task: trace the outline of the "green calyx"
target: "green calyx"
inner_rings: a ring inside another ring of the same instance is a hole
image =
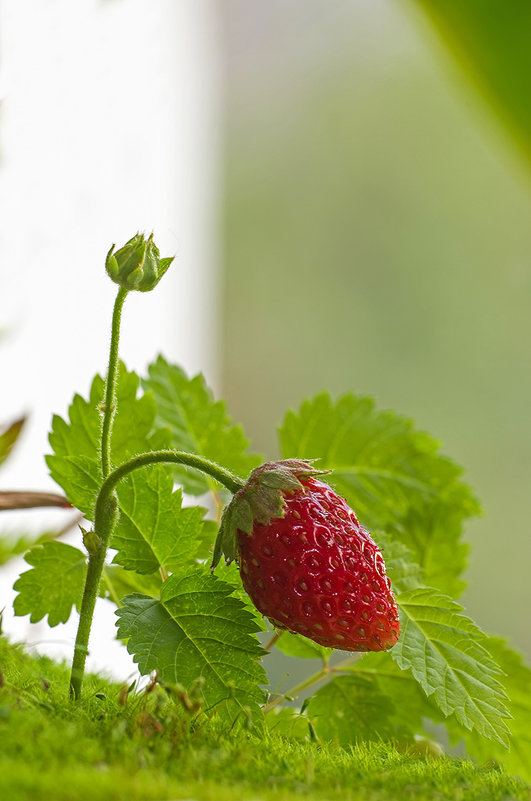
[[[267,525],[275,518],[284,517],[285,495],[304,491],[304,480],[317,475],[321,475],[330,471],[315,470],[312,461],[291,459],[277,462],[268,462],[255,469],[250,475],[244,487],[237,492],[223,512],[215,545],[211,569],[215,569],[223,555],[227,564],[236,559],[238,554],[238,532],[240,531],[250,535],[255,522]]]
[[[102,540],[94,530],[86,530],[79,526],[82,534],[83,543],[89,554],[93,555],[101,551],[104,546]]]
[[[115,245],[112,246],[106,258],[106,271],[111,279],[125,289],[146,292],[152,290],[158,283],[169,267],[174,257],[160,258],[160,253],[153,240],[153,233],[146,239],[143,234],[138,233],[121,248],[115,252]]]

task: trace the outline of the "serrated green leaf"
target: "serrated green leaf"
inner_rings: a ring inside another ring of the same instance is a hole
[[[173,490],[173,474],[172,469],[161,464],[133,472],[122,481],[117,488],[120,515],[111,540],[111,547],[118,550],[112,562],[141,574],[153,573],[162,567],[168,572],[173,572],[193,562],[200,543],[205,509],[198,506],[182,508],[182,492]]]
[[[98,492],[102,482],[101,464],[97,459],[84,456],[62,456],[58,457],[51,455],[46,458],[52,477],[64,489],[71,504],[83,513],[86,518],[92,521],[94,517],[94,508]]]
[[[149,366],[149,377],[141,383],[144,387],[153,392],[157,407],[157,425],[170,427],[172,438],[171,447],[199,455],[218,463],[239,476],[246,477],[261,461],[260,457],[247,454],[248,444],[241,427],[232,423],[223,401],[215,401],[201,374],[190,379],[179,366],[169,363],[160,355],[156,362]],[[179,467],[174,470],[178,481],[187,493],[199,495],[209,491],[215,484],[212,480],[192,469]]]
[[[232,587],[206,571],[197,568],[190,572],[172,576],[163,583],[160,601],[138,593],[123,598],[123,606],[116,611],[118,618],[118,637],[128,640],[127,647],[143,675],[157,669],[163,681],[182,684],[187,689],[199,677],[204,677],[203,697],[205,711],[212,710],[231,722],[241,715],[250,714],[259,721],[262,715],[259,704],[263,699],[263,691],[259,687],[267,681],[259,661],[263,652],[254,634],[257,630],[254,620],[240,601],[232,596]]]
[[[467,754],[481,762],[491,759],[499,760],[508,772],[519,775],[526,781],[531,781],[531,668],[524,663],[520,654],[511,649],[503,639],[496,637],[489,637],[485,644],[493,657],[502,666],[506,674],[500,680],[506,690],[509,700],[507,705],[512,717],[508,724],[511,732],[509,751],[493,741],[486,741],[477,735],[476,731],[469,731],[452,723],[448,726],[453,741],[464,740]]]
[[[461,613],[462,607],[450,598],[431,588],[422,587],[403,593],[397,598],[401,620],[401,637],[390,653],[402,670],[410,670],[427,695],[432,697],[446,716],[453,713],[466,729],[475,729],[484,737],[496,740],[507,747],[509,730],[504,720],[509,714],[505,705],[506,694],[499,679],[501,671],[484,646],[486,637],[473,621]]]
[[[276,643],[276,647],[282,652],[289,656],[305,658],[321,659],[323,662],[327,663],[331,654],[334,652],[334,649],[324,647],[299,634],[286,631],[281,633],[281,637]]]
[[[18,593],[14,601],[15,614],[19,616],[30,614],[30,622],[38,622],[48,614],[48,624],[52,627],[69,619],[73,607],[80,608],[87,568],[85,555],[79,550],[67,544],[58,542],[49,542],[31,549],[25,557],[26,562],[32,565],[32,569],[21,574],[13,587]]]
[[[389,739],[397,735],[396,728],[393,724],[394,705],[390,699],[379,691],[376,681],[371,677],[352,673],[338,676],[318,690],[308,703],[306,713],[312,720],[318,736],[326,740],[334,740],[343,745],[355,744],[359,740],[372,740]]]
[[[460,481],[461,471],[451,460],[440,455],[438,443],[423,432],[416,431],[410,421],[391,412],[377,412],[370,398],[345,395],[335,403],[324,393],[304,403],[297,414],[289,411],[279,431],[283,458],[317,458],[319,467],[333,469],[329,482],[351,505],[362,522],[371,530],[382,529],[411,548],[413,558],[425,571],[426,581],[437,580],[444,589],[454,590],[465,565],[465,549],[457,544],[465,518],[478,513],[479,508],[468,487]]]
[[[98,374],[93,380],[88,401],[76,394],[69,409],[69,421],[54,415],[49,440],[54,452],[46,458],[51,475],[64,490],[71,503],[92,520],[95,497],[101,481],[100,457],[101,411],[105,382]],[[156,408],[152,393],[146,393],[138,398],[139,380],[135,372],[128,372],[120,362],[117,385],[117,403],[112,432],[111,444],[112,462],[115,466],[136,454],[165,447],[169,445],[169,430],[154,430]]]

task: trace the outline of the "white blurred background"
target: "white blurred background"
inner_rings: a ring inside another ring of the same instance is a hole
[[[220,153],[220,94],[217,4],[199,0],[4,0],[0,4],[0,55],[2,106],[0,125],[0,266],[2,289],[0,312],[2,383],[1,422],[7,423],[26,412],[28,421],[19,443],[1,472],[3,489],[57,489],[48,474],[43,455],[49,451],[47,439],[52,413],[65,414],[75,390],[86,395],[93,374],[106,370],[111,315],[116,289],[104,272],[105,255],[113,241],[119,246],[138,231],[153,232],[162,255],[177,255],[158,292],[130,294],[123,319],[121,354],[130,369],[142,371],[160,350],[190,371],[202,370],[216,386],[218,220],[218,180]],[[49,630],[45,622],[33,625],[25,618],[13,618],[11,585],[25,563],[18,558],[0,573],[0,604],[5,632],[27,640],[49,654],[71,656],[76,620]],[[127,676],[133,668],[125,649],[116,643],[112,605],[99,602],[91,640],[89,668],[109,668],[116,675]],[[2,530],[42,530],[45,525],[64,525],[73,512],[38,510],[2,513]],[[68,540],[79,545],[79,531]]]

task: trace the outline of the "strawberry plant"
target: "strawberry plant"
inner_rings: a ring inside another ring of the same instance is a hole
[[[116,604],[117,632],[143,674],[154,672],[160,683],[178,689],[199,721],[214,719],[233,731],[242,726],[260,735],[269,730],[349,745],[366,741],[412,742],[443,722],[451,742],[463,740],[471,757],[500,759],[512,770],[531,779],[531,672],[502,640],[485,635],[456,601],[462,591],[467,549],[461,538],[464,522],[480,510],[457,465],[441,454],[437,443],[398,414],[378,411],[370,399],[349,394],[335,401],[323,393],[287,414],[279,429],[281,460],[271,463],[250,452],[242,428],[232,422],[222,401],[216,401],[200,375],[191,378],[161,355],[141,378],[118,361],[121,314],[129,291],[152,291],[173,260],[161,257],[152,239],[138,235],[107,257],[107,273],[119,286],[113,313],[108,374],[94,377],[88,398],[75,394],[67,419],[53,417],[47,465],[69,502],[84,515],[80,548],[50,540],[31,548],[25,559],[31,567],[16,580],[15,613],[58,625],[77,609],[80,617],[69,682],[72,699],[81,698],[94,606],[102,596]],[[273,648],[298,659],[319,658],[322,667],[285,692],[268,688],[267,665]],[[292,701],[313,688],[313,693],[294,708]]]

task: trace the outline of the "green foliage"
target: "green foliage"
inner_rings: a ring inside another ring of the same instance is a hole
[[[258,661],[263,652],[253,634],[257,629],[252,617],[245,609],[241,602],[231,596],[232,586],[198,568],[187,573],[175,574],[163,583],[159,600],[137,593],[123,599],[123,606],[117,610],[119,638],[128,639],[127,647],[144,674],[156,669],[164,681],[181,684],[188,689],[201,677],[204,681],[202,692],[205,708],[213,708],[224,718],[233,721],[240,715],[261,719],[260,702],[264,696],[258,685],[265,683],[265,675]]]
[[[452,591],[465,566],[465,551],[457,542],[464,519],[478,513],[478,506],[468,487],[460,481],[462,471],[449,459],[438,454],[438,443],[424,433],[416,431],[410,421],[391,412],[377,412],[371,399],[346,394],[335,403],[324,393],[303,403],[298,413],[288,412],[280,429],[281,450],[284,457],[319,458],[318,466],[333,469],[329,483],[350,503],[363,524],[371,530],[382,529],[388,534],[396,537],[410,548],[413,558],[423,569],[426,583],[432,583],[432,573],[442,580],[441,589]],[[443,570],[436,555],[442,543],[445,559]],[[447,518],[452,524],[445,526]]]
[[[509,730],[503,719],[509,717],[505,704],[506,694],[499,680],[501,671],[485,647],[487,638],[471,619],[461,614],[462,606],[432,588],[423,587],[400,594],[397,599],[401,615],[401,637],[390,653],[402,671],[409,669],[427,695],[432,696],[445,715],[454,714],[459,722],[468,729],[476,728],[484,737],[495,739],[508,748]]]
[[[371,400],[348,395],[335,402],[322,394],[287,416],[279,434],[285,458],[319,458],[319,466],[333,469],[329,482],[349,501],[381,547],[400,608],[402,627],[400,640],[390,653],[365,655],[354,665],[350,660],[330,669],[331,678],[310,700],[305,714],[283,712],[273,718],[277,728],[301,739],[315,737],[347,746],[364,741],[395,739],[411,743],[415,735],[425,734],[425,720],[446,721],[454,736],[464,736],[471,749],[485,737],[507,746],[505,696],[498,667],[486,649],[485,636],[442,591],[459,592],[466,549],[460,541],[463,520],[478,511],[477,503],[460,478],[461,470],[438,452],[438,444],[396,414],[377,412]],[[209,713],[231,725],[236,721],[261,723],[266,677],[260,661],[264,653],[254,634],[266,625],[244,591],[236,564],[224,571],[225,582],[209,574],[202,562],[210,559],[217,526],[199,506],[183,507],[183,490],[196,495],[215,488],[215,482],[193,471],[157,464],[130,473],[116,485],[119,513],[112,535],[113,564],[104,566],[98,594],[117,603],[118,633],[144,674],[155,670],[164,683],[201,701],[196,711]],[[151,368],[140,397],[138,376],[120,367],[116,413],[111,442],[113,464],[117,465],[134,455],[169,445],[221,463],[238,474],[247,474],[258,461],[247,453],[247,442],[240,427],[232,425],[222,402],[214,401],[201,376],[188,379],[182,370],[159,357]],[[75,396],[67,422],[55,416],[50,441],[55,453],[47,458],[52,473],[72,501],[90,518],[101,482],[100,456],[101,416],[104,381],[97,375],[88,400]],[[70,546],[51,542],[31,551],[26,560],[34,567],[18,579],[15,610],[40,621],[47,613],[51,626],[68,618],[74,606],[79,606],[86,569],[85,555]],[[299,635],[284,632],[276,647],[290,657],[318,658],[328,666],[332,652]],[[437,579],[437,590],[423,586]],[[176,477],[183,489],[173,488]]]
[[[38,622],[48,614],[48,622],[51,627],[67,621],[70,616],[73,606],[80,607],[83,588],[87,568],[85,555],[78,549],[67,544],[58,542],[46,542],[42,545],[32,548],[25,557],[26,562],[32,565],[32,569],[21,574],[13,587],[19,592],[14,602],[15,614],[22,616],[30,613],[30,622]]]
[[[97,374],[92,383],[88,401],[76,394],[69,410],[69,422],[54,415],[49,440],[54,453],[45,457],[53,479],[62,487],[71,503],[83,512],[88,519],[92,521],[95,500],[101,481],[100,455],[101,451],[101,410],[104,394],[104,380]],[[154,431],[156,408],[151,392],[138,397],[139,380],[134,372],[128,372],[120,362],[117,389],[117,409],[114,419],[111,441],[112,462],[116,466],[134,455],[168,446],[169,432],[162,430]]]
[[[215,401],[201,374],[189,379],[180,367],[169,363],[160,355],[156,362],[149,367],[149,378],[142,382],[145,389],[152,391],[157,405],[157,423],[161,426],[169,426],[171,430],[171,447],[197,454],[222,465],[239,476],[246,477],[260,462],[260,457],[247,454],[248,444],[241,426],[232,424],[223,401]],[[175,468],[175,475],[185,491],[195,495],[203,494],[214,486],[211,479],[188,468]]]
[[[182,508],[182,491],[173,491],[173,474],[171,468],[163,465],[156,465],[134,472],[120,482],[117,492],[120,509],[120,516],[112,537],[111,547],[118,549],[113,562],[141,574],[152,573],[162,568],[167,572],[174,572],[185,565],[192,564],[202,538],[203,517],[205,510],[199,507]]]

